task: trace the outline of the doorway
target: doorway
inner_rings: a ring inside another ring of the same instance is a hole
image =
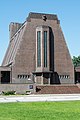
[[[2,84],[6,84],[10,83],[10,71],[1,71],[1,82]]]
[[[80,83],[80,72],[75,72],[75,83]]]

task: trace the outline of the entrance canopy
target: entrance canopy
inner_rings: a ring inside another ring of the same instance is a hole
[[[0,71],[11,71],[11,67],[0,66]]]

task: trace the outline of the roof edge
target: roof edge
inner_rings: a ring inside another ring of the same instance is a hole
[[[46,16],[46,19],[51,20],[57,20],[58,22],[58,18],[56,14],[50,14],[42,13],[30,12],[27,18],[27,21],[30,21],[32,19],[30,18],[37,19],[43,19],[43,16]]]

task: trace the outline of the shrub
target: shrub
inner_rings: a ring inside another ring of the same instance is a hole
[[[15,91],[8,91],[6,92],[2,91],[2,94],[5,95],[15,95]]]

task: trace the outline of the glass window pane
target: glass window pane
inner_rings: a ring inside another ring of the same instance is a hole
[[[40,67],[41,65],[41,31],[38,31],[37,34],[37,67]]]
[[[47,31],[44,31],[44,67],[47,67]]]

